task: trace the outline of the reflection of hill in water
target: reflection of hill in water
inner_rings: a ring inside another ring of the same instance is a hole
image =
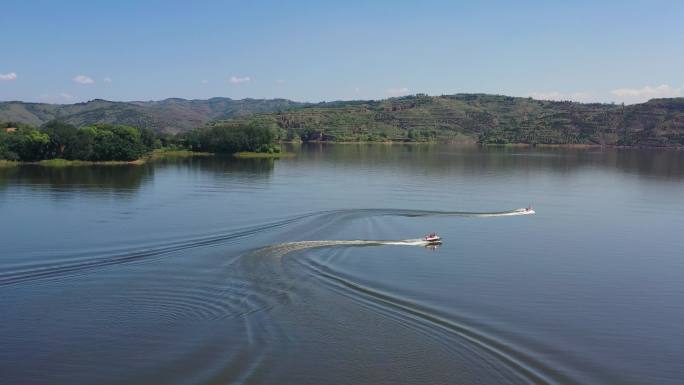
[[[0,185],[9,183],[31,188],[49,188],[59,190],[67,190],[118,191],[123,192],[138,189],[145,181],[150,180],[154,173],[154,169],[150,164],[139,165],[76,166],[72,167],[47,167],[31,165],[0,169]]]
[[[684,152],[672,150],[538,148],[480,148],[476,146],[351,144],[307,144],[289,149],[300,153],[296,158],[280,160],[268,159],[235,159],[228,157],[169,158],[156,160],[142,165],[56,167],[45,167],[30,165],[0,169],[0,190],[6,190],[9,186],[56,192],[77,191],[93,194],[116,194],[122,197],[134,193],[156,178],[156,174],[167,173],[194,173],[199,178],[210,178],[225,188],[269,181],[277,162],[282,167],[305,166],[300,171],[306,176],[306,168],[317,169],[326,173],[334,168],[345,168],[353,170],[374,170],[391,173],[419,175],[429,174],[444,177],[462,175],[522,175],[540,171],[550,171],[561,174],[569,174],[588,169],[616,169],[629,174],[666,179],[684,179]]]
[[[267,177],[273,171],[276,160],[266,158],[244,159],[239,159],[219,156],[213,157],[178,158],[173,157],[157,159],[152,163],[156,169],[162,169],[168,167],[176,167],[191,170],[214,173],[219,176],[225,174],[249,175]]]
[[[390,145],[376,144],[332,144],[316,143],[302,145],[299,160],[305,162],[335,163],[335,167],[392,169],[399,172],[418,173],[432,173],[442,175],[465,173],[509,174],[513,172],[532,172],[536,170],[548,170],[560,173],[572,173],[588,168],[608,168],[642,176],[679,179],[684,177],[684,152],[675,150],[595,148],[539,148],[517,147],[488,147],[429,144],[413,145],[394,144]]]
[[[72,167],[47,167],[32,165],[4,168],[0,168],[0,190],[10,185],[20,186],[24,188],[52,190],[56,192],[68,190],[73,190],[92,193],[116,193],[122,195],[135,192],[154,179],[155,173],[171,170],[178,172],[190,171],[209,174],[214,178],[228,178],[232,180],[246,178],[251,180],[268,178],[274,167],[274,159],[236,159],[220,157],[199,157],[195,158],[173,158],[161,159],[141,165],[76,166]]]

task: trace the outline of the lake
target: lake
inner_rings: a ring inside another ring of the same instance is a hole
[[[168,159],[137,166],[46,168],[32,165],[0,169],[0,381],[7,384],[512,384],[684,384],[684,151],[631,149],[489,148],[448,145],[308,145],[291,148],[298,156],[279,160],[214,158]],[[398,242],[418,238],[435,231],[444,239],[438,248]],[[532,204],[537,215],[497,215]]]

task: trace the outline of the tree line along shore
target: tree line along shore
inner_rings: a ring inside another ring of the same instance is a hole
[[[26,163],[37,163],[56,166],[62,165],[140,163],[147,159],[159,156],[193,156],[213,153],[226,154],[236,154],[241,157],[276,157],[281,155],[276,131],[271,127],[253,122],[248,124],[220,124],[201,128],[178,134],[158,133],[150,129],[142,129],[126,125],[106,124],[98,124],[80,127],[59,121],[52,121],[38,127],[14,123],[0,123],[0,165],[7,165],[19,162]]]

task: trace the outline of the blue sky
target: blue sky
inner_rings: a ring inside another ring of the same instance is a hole
[[[376,99],[418,92],[430,94],[480,92],[553,99],[635,103],[654,97],[684,96],[684,1],[383,1],[73,1],[3,0],[1,10],[0,100],[15,100],[69,103],[99,98],[114,100],[155,100],[169,97],[206,98],[215,96],[265,98],[280,97],[303,101],[350,99]]]

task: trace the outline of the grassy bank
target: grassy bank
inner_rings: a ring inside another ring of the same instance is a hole
[[[145,163],[145,159],[140,159],[132,161],[93,161],[71,160],[56,158],[58,159],[52,159],[29,162],[0,160],[0,168],[5,167],[13,167],[21,165],[37,165],[47,167],[63,167],[82,166],[105,165],[140,165]]]
[[[62,159],[56,158],[58,159],[52,159],[44,160],[37,162],[22,162],[22,164],[35,164],[48,167],[63,167],[82,166],[105,165],[140,165],[146,163],[144,158],[136,160],[130,161],[92,161],[72,160]]]
[[[213,156],[213,153],[205,152],[197,152],[188,150],[176,149],[157,149],[150,153],[147,157],[151,159],[168,158],[166,157],[173,158],[195,157],[200,156]]]
[[[296,155],[295,153],[287,152],[270,153],[252,152],[238,152],[233,154],[233,157],[241,159],[260,158],[274,158],[293,157]]]
[[[185,150],[158,149],[136,160],[128,161],[94,161],[72,160],[57,158],[31,162],[13,161],[0,159],[0,167],[12,167],[20,165],[38,165],[48,167],[68,167],[81,166],[136,165],[141,165],[151,160],[169,158],[181,158],[203,156],[213,156],[213,153],[201,152],[196,152]]]
[[[524,143],[478,143],[479,146],[486,147],[504,147],[508,148],[515,147],[533,147],[533,145]]]

